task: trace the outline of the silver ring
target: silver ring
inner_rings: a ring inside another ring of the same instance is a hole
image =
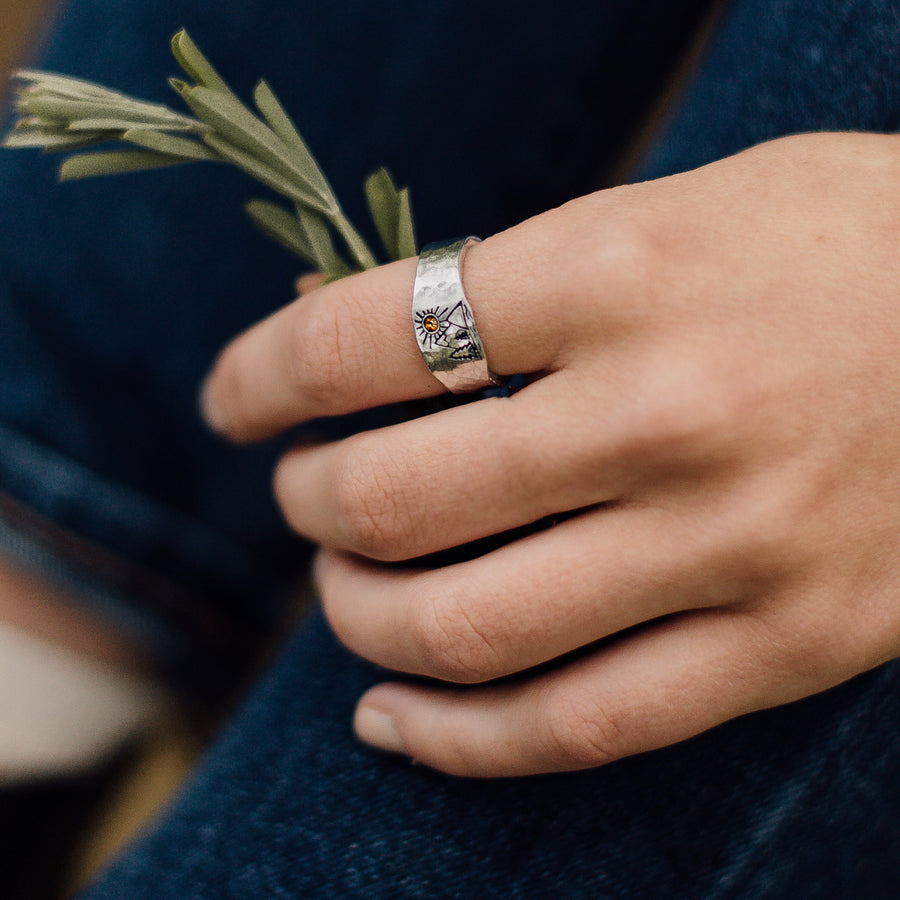
[[[502,385],[506,381],[490,372],[472,311],[464,292],[461,276],[463,257],[469,244],[481,241],[476,237],[470,237],[426,245],[420,253],[413,292],[412,315],[415,336],[424,361],[434,377],[453,393],[464,393]]]

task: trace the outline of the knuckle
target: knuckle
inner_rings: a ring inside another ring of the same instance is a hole
[[[303,401],[321,415],[342,411],[345,398],[354,396],[359,386],[354,383],[354,371],[347,344],[342,341],[340,312],[336,304],[325,302],[329,299],[313,297],[304,300],[301,315],[297,316],[291,326],[288,367],[293,389]]]
[[[563,760],[574,768],[584,768],[602,765],[618,759],[626,754],[628,728],[621,713],[591,697],[576,698],[565,696],[556,698],[548,705],[546,735],[550,755],[554,758]]]
[[[657,242],[652,233],[642,222],[627,221],[614,240],[610,241],[600,249],[604,273],[613,273],[618,288],[629,293],[644,292],[647,284],[651,282],[650,274],[658,264]]]
[[[484,682],[497,675],[501,659],[495,643],[483,628],[479,627],[465,607],[465,597],[445,596],[439,599],[431,598],[420,603],[419,612],[413,625],[416,642],[426,673],[447,682],[469,684]]]
[[[397,561],[408,557],[411,544],[411,528],[399,486],[402,471],[385,456],[385,452],[364,434],[347,440],[343,457],[339,464],[336,480],[336,511],[339,531],[344,536],[349,548],[368,557],[388,561]]]
[[[637,292],[644,296],[654,283],[654,277],[666,260],[664,248],[667,238],[666,223],[646,214],[641,203],[640,186],[613,191],[614,197],[595,195],[603,203],[615,202],[617,213],[615,229],[604,235],[604,241],[590,244],[585,253],[591,265],[601,269],[605,279],[611,279],[615,289],[630,296]],[[584,211],[590,218],[595,216],[595,209],[588,208]]]
[[[667,223],[655,221],[662,215],[658,208],[653,216],[646,208],[647,188],[640,185],[631,185],[597,192],[571,201],[551,213],[543,214],[563,225],[552,239],[553,258],[567,275],[555,287],[565,301],[557,313],[571,320],[574,329],[569,340],[593,340],[600,331],[608,341],[609,334],[628,332],[641,323],[651,320],[655,302],[664,296],[658,286],[661,272],[672,267],[665,250],[668,239]],[[602,296],[621,298],[622,302],[604,304],[602,317],[597,315],[598,294],[583,287],[599,281],[603,286]]]

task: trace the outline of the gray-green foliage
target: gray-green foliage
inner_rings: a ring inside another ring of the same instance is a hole
[[[120,148],[76,153],[61,163],[60,178],[64,180],[135,171],[201,161],[228,162],[289,200],[289,205],[266,199],[251,200],[245,207],[250,218],[263,232],[317,268],[331,280],[378,264],[374,255],[344,213],[332,189],[285,109],[265,81],[260,81],[254,92],[255,110],[243,103],[183,30],[172,38],[172,53],[189,80],[171,79],[170,83],[193,115],[177,112],[159,104],[142,101],[81,79],[28,69],[16,72],[19,120],[2,145],[11,148],[41,148],[47,151],[78,151],[114,140]],[[387,170],[381,168],[365,181],[365,192],[372,218],[390,260],[414,256],[416,248],[408,188],[398,190]]]

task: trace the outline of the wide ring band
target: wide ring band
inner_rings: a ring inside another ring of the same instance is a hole
[[[464,393],[502,385],[505,381],[489,370],[483,346],[462,284],[461,269],[466,249],[472,243],[479,242],[480,238],[471,236],[460,239],[429,244],[420,252],[413,293],[412,316],[415,335],[422,356],[431,373],[452,393]]]

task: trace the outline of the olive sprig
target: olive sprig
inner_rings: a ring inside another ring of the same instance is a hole
[[[254,110],[241,101],[197,47],[184,29],[172,37],[172,53],[187,77],[168,80],[191,114],[178,112],[162,104],[140,100],[82,79],[30,69],[15,72],[17,123],[2,145],[11,148],[38,148],[52,152],[75,152],[63,161],[58,172],[62,181],[208,161],[231,163],[287,200],[289,205],[269,199],[251,199],[244,207],[258,228],[332,280],[378,265],[378,260],[343,211],[329,183],[292,120],[266,81],[260,80],[253,93]],[[416,243],[408,188],[398,189],[388,171],[382,167],[364,180],[365,197],[377,231],[390,261],[416,255]],[[87,148],[112,142],[120,147],[82,152]]]

